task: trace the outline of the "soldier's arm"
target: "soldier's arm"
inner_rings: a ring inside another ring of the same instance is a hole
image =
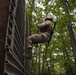
[[[47,21],[41,24],[38,24],[37,27],[39,28],[43,28],[48,26],[52,24],[51,23],[50,21]]]

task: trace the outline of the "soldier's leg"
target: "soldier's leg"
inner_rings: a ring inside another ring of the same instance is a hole
[[[30,37],[30,35],[27,39],[27,53],[22,55],[25,57],[23,58],[30,59],[32,58],[32,41]]]
[[[32,49],[32,40],[30,35],[27,39],[27,49]]]
[[[40,33],[42,34],[35,34],[31,36],[30,35],[27,39],[28,46],[27,51],[27,55],[24,57],[27,59],[31,59],[32,57],[32,44],[43,43],[48,41],[48,35],[44,33]]]
[[[30,41],[31,39],[31,42],[29,46],[33,44],[42,43],[47,42],[49,38],[49,34],[47,33],[39,33],[41,34],[36,34],[29,37],[28,38]]]
[[[39,38],[37,36],[39,35],[37,34],[30,36],[27,38],[27,53],[22,55],[27,59],[31,59],[32,57],[32,44],[34,44],[38,42],[37,40],[37,42],[35,41]]]
[[[41,33],[39,34],[35,34],[31,36],[30,35],[27,39],[28,47],[28,49],[32,49],[32,44],[43,43],[48,41],[49,37],[50,37],[48,33]]]

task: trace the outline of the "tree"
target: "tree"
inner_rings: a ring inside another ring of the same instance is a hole
[[[75,33],[76,26],[71,24],[74,23],[75,19],[75,18],[72,17],[75,15],[75,11],[74,10],[76,5],[75,4],[75,0],[69,0],[71,1],[65,0],[43,0],[39,1],[41,0],[35,0],[34,2],[34,6],[32,3],[31,5],[29,4],[33,2],[33,0],[28,0],[27,7],[27,13],[31,16],[27,16],[32,19],[28,21],[30,26],[28,27],[32,29],[31,30],[29,29],[31,34],[37,33],[37,31],[36,24],[38,23],[37,16],[40,16],[42,18],[41,21],[42,22],[47,15],[49,15],[53,17],[55,22],[56,20],[57,22],[57,24],[51,41],[48,48],[46,50],[46,46],[45,44],[41,44],[41,45],[37,47],[38,50],[37,51],[38,57],[36,58],[36,47],[34,44],[33,51],[33,60],[32,64],[33,64],[32,70],[33,75],[35,74],[36,75],[36,73],[35,71],[38,69],[39,71],[38,70],[37,74],[41,75],[45,74],[49,75],[48,74],[50,71],[50,75],[68,75],[75,74],[75,60],[74,62],[76,52],[75,45],[76,47],[75,41],[76,31]],[[35,61],[38,60],[38,66],[40,67],[35,67],[37,62]],[[30,12],[32,9],[32,13]],[[72,16],[71,14],[72,12]]]
[[[68,19],[66,21],[67,26],[69,33],[69,34],[71,41],[72,48],[75,59],[75,63],[76,61],[76,43],[74,34],[71,22],[69,12],[70,12],[69,9],[68,1],[66,0],[62,0],[63,2],[64,10],[68,17]]]

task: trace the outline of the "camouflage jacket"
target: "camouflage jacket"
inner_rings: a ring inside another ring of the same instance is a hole
[[[44,23],[40,24],[37,25],[38,30],[39,28],[40,33],[45,33],[46,32],[51,33],[53,28],[52,29],[52,25],[51,21],[45,21]]]

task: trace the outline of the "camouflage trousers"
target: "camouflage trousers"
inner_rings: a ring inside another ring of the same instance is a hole
[[[46,32],[43,33],[35,34],[31,36],[30,35],[27,39],[28,47],[27,49],[32,49],[32,44],[35,44],[48,42],[50,35],[50,33]]]

